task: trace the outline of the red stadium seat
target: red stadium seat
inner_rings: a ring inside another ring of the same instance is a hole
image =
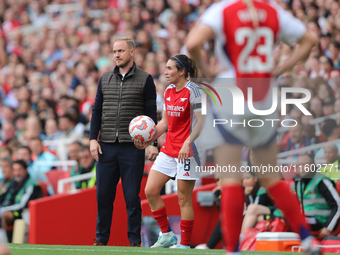
[[[48,185],[47,182],[39,181],[37,182],[38,184],[41,188],[42,192],[42,196],[45,197],[48,195],[47,186]]]
[[[57,194],[58,190],[58,181],[61,179],[69,178],[70,177],[70,173],[67,171],[53,170],[51,170],[45,173],[47,177],[48,181],[52,186],[55,194]]]

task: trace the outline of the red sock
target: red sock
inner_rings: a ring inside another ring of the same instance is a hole
[[[159,226],[161,229],[162,233],[166,233],[171,231],[169,224],[169,221],[167,216],[166,207],[163,207],[163,208],[153,211],[152,210],[152,214],[154,218],[157,222]]]
[[[221,228],[223,236],[224,243],[228,252],[233,252],[238,251],[239,238],[241,230],[243,218],[244,202],[244,193],[243,189],[241,185],[234,185],[228,186],[223,187],[221,194],[221,200],[220,204],[221,208]]]
[[[309,228],[305,221],[305,219],[301,212],[299,202],[296,196],[291,192],[287,183],[281,180],[273,185],[267,189],[268,192],[275,202],[275,206],[283,212],[285,218],[290,225],[293,231],[300,234],[302,241],[309,233]]]
[[[180,244],[185,246],[189,246],[190,244],[190,243],[192,232],[194,221],[195,220],[182,220],[181,218],[180,224],[181,236],[181,240]]]

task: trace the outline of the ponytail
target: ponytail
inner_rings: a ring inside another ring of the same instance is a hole
[[[198,78],[198,68],[195,61],[183,54],[178,54],[171,58],[171,60],[175,61],[177,70],[179,71],[184,69],[185,73],[185,78]]]
[[[258,27],[259,25],[259,21],[256,9],[254,6],[253,0],[243,0],[243,1],[246,5],[249,11],[253,24],[254,28]]]

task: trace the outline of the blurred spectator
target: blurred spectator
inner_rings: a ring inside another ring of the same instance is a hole
[[[32,156],[32,152],[30,148],[27,146],[22,146],[16,149],[15,154],[17,160],[21,160],[25,161],[28,167],[28,171],[31,176],[32,174],[32,166],[31,168],[33,161]]]
[[[11,141],[16,140],[16,138],[15,125],[9,122],[7,123],[5,123],[2,127],[1,134],[0,147],[3,147],[9,144]]]
[[[339,130],[336,121],[333,119],[326,119],[321,125],[322,135],[325,137],[326,141],[332,141],[338,139],[339,139]],[[324,148],[320,148],[317,152],[315,156],[315,159],[325,158],[325,152]],[[338,153],[340,150],[340,143],[336,143],[337,149],[338,147]]]
[[[10,181],[14,176],[13,177],[13,172],[12,165],[13,161],[10,157],[6,157],[1,159],[0,160],[0,166],[3,178],[2,179],[0,182],[0,195],[5,192],[6,192],[7,189]]]
[[[298,123],[296,126],[292,127],[289,128],[289,132],[290,138],[288,139],[288,143],[286,148],[285,151],[289,151],[305,147],[311,145],[311,141],[309,139],[303,132],[304,127],[302,123]],[[298,157],[298,154],[294,155],[289,156],[291,157]]]
[[[42,140],[38,137],[33,137],[29,143],[29,148],[31,149],[32,153],[33,162],[31,166],[31,170],[30,174],[32,179],[36,181],[42,181],[46,182],[47,180],[45,173],[51,170],[53,166],[49,165],[45,165],[44,163],[50,163],[57,160],[57,157],[55,156],[51,153],[47,151],[44,151],[44,147],[42,143]]]
[[[327,165],[322,167],[321,169],[320,169],[323,174],[329,178],[335,181],[340,180],[340,175],[339,168],[340,170],[339,160],[338,149],[336,145],[329,145],[324,147],[326,163]]]
[[[318,118],[323,116],[323,108],[322,110],[323,104],[322,100],[318,97],[313,97],[310,101],[310,110],[312,110],[315,115],[315,118]]]
[[[62,132],[62,133],[59,139],[60,142],[59,142],[57,150],[57,155],[60,160],[66,160],[67,158],[67,153],[66,144],[75,141],[79,140],[81,136],[76,132],[75,127],[75,122],[71,115],[67,114],[66,114],[59,118],[59,128]]]
[[[96,172],[96,162],[92,156],[90,152],[90,151],[89,147],[81,146],[79,150],[79,161],[80,165],[79,166],[79,170],[78,174],[74,174],[76,175],[83,174],[91,172]],[[81,188],[91,187],[95,186],[96,182],[96,178],[95,176],[84,181],[78,182],[76,184],[77,189]]]
[[[55,145],[49,145],[47,146],[50,151],[52,152],[56,151],[57,147],[57,142],[61,136],[62,134],[62,133],[58,128],[58,124],[55,118],[50,118],[46,120],[44,131],[45,129],[45,135],[46,135],[44,140],[47,141],[54,141],[55,143]]]
[[[10,182],[7,189],[4,193],[0,195],[1,213],[1,225],[5,230],[9,226],[14,224],[14,220],[18,219],[22,219],[23,210],[28,208],[29,201],[42,197],[42,192],[40,186],[33,180],[30,177],[27,170],[27,166],[25,162],[21,160],[13,161],[13,170],[14,178]]]
[[[71,160],[76,160],[78,163],[79,159],[79,152],[81,144],[77,141],[71,143],[67,145],[68,153],[68,159]]]
[[[299,170],[299,173],[295,179],[295,189],[300,201],[301,201],[306,220],[311,227],[311,230],[316,231],[320,231],[319,237],[322,238],[331,234],[331,231],[335,230],[340,216],[339,212],[340,208],[340,198],[335,186],[335,183],[322,174],[312,170],[315,166],[314,161],[311,155],[302,155],[298,157],[297,165]]]
[[[1,109],[2,116],[0,116],[0,121],[1,119],[0,125],[1,123],[0,127],[4,125],[6,123],[12,123],[15,119],[15,113],[14,109],[8,106],[4,105],[3,105]]]
[[[322,56],[320,56],[319,59],[320,69],[319,76],[327,80],[330,78],[330,73],[333,66],[333,63],[331,59],[324,55]]]

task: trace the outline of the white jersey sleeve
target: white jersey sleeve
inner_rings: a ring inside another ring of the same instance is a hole
[[[223,16],[222,12],[221,3],[215,3],[208,7],[207,9],[201,17],[199,22],[208,26],[211,27],[214,32],[215,35],[218,35],[220,33],[222,26],[223,20]]]
[[[191,82],[188,84],[190,91],[190,104],[193,108],[193,110],[194,112],[201,111],[201,106],[202,102],[201,91],[197,85]]]
[[[306,31],[306,27],[304,23],[293,16],[282,8],[278,8],[277,11],[278,11],[278,15],[280,27],[280,32],[279,39],[280,39],[291,45],[291,44],[300,40]]]

